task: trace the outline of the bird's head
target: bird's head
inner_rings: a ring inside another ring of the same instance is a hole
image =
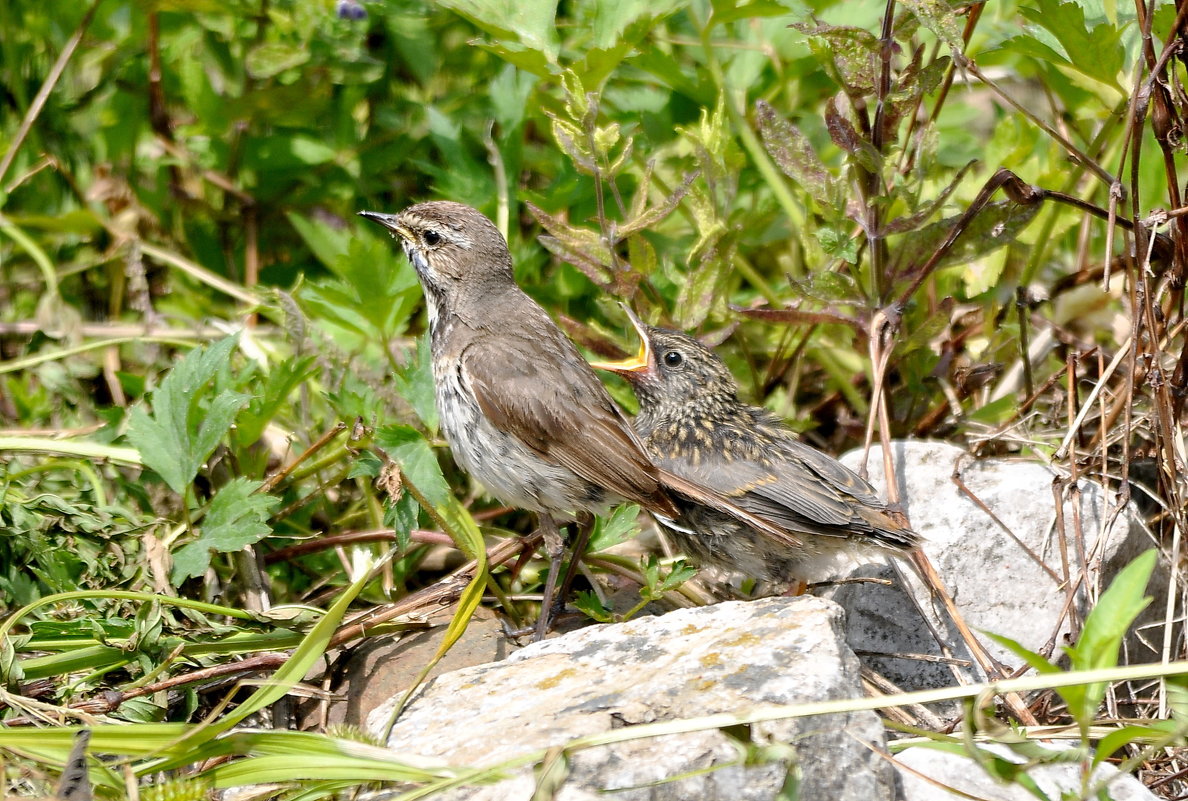
[[[620,361],[591,363],[593,367],[613,372],[623,377],[631,384],[644,412],[651,406],[684,406],[697,402],[734,401],[737,397],[737,383],[727,367],[715,353],[691,336],[680,332],[646,325],[629,309],[624,307],[641,340],[640,348],[635,357]]]
[[[438,297],[448,299],[464,284],[514,284],[511,258],[506,241],[494,224],[482,213],[467,205],[448,201],[434,201],[414,205],[394,215],[362,210],[359,215],[383,226],[398,240],[426,289]]]

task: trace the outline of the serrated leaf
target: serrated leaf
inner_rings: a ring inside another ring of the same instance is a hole
[[[256,492],[263,483],[240,477],[223,486],[215,495],[202,522],[198,539],[184,546],[174,554],[173,581],[177,586],[188,577],[201,575],[209,565],[210,551],[227,552],[237,551],[266,537],[272,531],[267,523],[268,517],[280,502],[280,498]]]
[[[820,226],[815,231],[815,236],[823,251],[832,258],[839,258],[850,264],[857,264],[860,239],[850,236],[847,232],[826,226]]]
[[[170,488],[183,496],[205,461],[229,429],[238,411],[248,400],[247,395],[225,390],[211,397],[210,388],[218,372],[226,366],[238,341],[238,334],[207,346],[194,349],[174,366],[151,396],[152,413],[139,406],[132,410],[127,437],[140,453],[143,463],[162,477]]]
[[[274,419],[287,402],[291,393],[299,387],[316,369],[316,356],[308,356],[300,358],[289,358],[271,365],[262,380],[262,384],[252,396],[246,408],[237,420],[234,435],[236,443],[244,447],[250,446],[259,440],[268,424]]]
[[[1038,0],[1037,8],[1021,7],[1020,12],[1054,37],[1063,51],[1060,55],[1073,68],[1087,76],[1115,88],[1119,87],[1117,79],[1125,63],[1125,51],[1121,42],[1122,30],[1103,19],[1090,28],[1083,8],[1077,3],[1058,0]]]
[[[587,86],[601,86],[605,80],[662,20],[679,10],[683,4],[678,0],[601,0],[578,7],[592,10],[591,18],[582,17],[583,29],[589,30],[593,37],[593,43],[586,48],[582,59],[571,68]]]
[[[443,475],[436,457],[423,435],[408,426],[394,425],[381,428],[376,432],[376,443],[396,462],[407,481],[415,486],[435,508],[444,509],[456,505],[457,501]]]
[[[627,540],[635,536],[639,531],[638,521],[639,509],[638,504],[624,504],[615,508],[608,517],[596,517],[596,526],[590,537],[588,548],[590,552],[602,551]]]
[[[398,551],[404,554],[409,548],[411,531],[417,527],[420,507],[415,498],[405,491],[397,501],[386,506],[383,520],[385,525],[392,528],[395,532]]]
[[[867,171],[875,173],[881,171],[882,156],[867,139],[860,135],[854,126],[839,110],[835,98],[830,98],[826,105],[825,114],[826,127],[832,141],[852,156]]]
[[[556,30],[556,19],[557,0],[441,0],[440,4],[467,19],[484,31],[500,40],[504,48],[516,45],[540,55],[550,64],[556,64],[560,45]]]
[[[577,592],[575,598],[570,604],[595,621],[602,623],[608,623],[614,620],[613,611],[604,605],[595,593],[587,590]]]
[[[795,181],[823,208],[835,208],[840,195],[836,179],[830,174],[803,134],[791,123],[779,116],[769,104],[761,100],[755,104],[756,119],[765,148],[784,173]]]
[[[902,0],[903,4],[909,8],[923,26],[930,30],[949,47],[958,50],[963,49],[962,26],[958,21],[957,10],[945,0]]]
[[[395,371],[393,381],[397,392],[408,402],[427,429],[434,432],[438,426],[438,417],[435,386],[432,370],[432,355],[429,335],[427,331],[417,342],[417,349],[405,366]]]
[[[286,216],[306,244],[326,267],[333,269],[347,254],[353,234],[347,226],[333,226],[325,222],[314,220],[293,212],[288,212]]]
[[[868,96],[874,94],[877,83],[880,47],[878,38],[869,31],[858,27],[798,24],[790,26],[807,35],[809,44],[816,56],[827,63],[831,61],[837,69],[840,78],[851,96]]]
[[[421,298],[421,291],[414,269],[385,241],[368,237],[352,237],[346,244],[346,252],[333,260],[331,267],[339,278],[307,283],[298,291],[298,297],[320,315],[345,328],[384,342],[403,331]]]
[[[681,0],[598,0],[593,3],[594,11],[590,29],[593,36],[593,48],[605,50],[614,46],[622,39],[625,32],[641,18],[652,20],[671,14],[682,5]]]

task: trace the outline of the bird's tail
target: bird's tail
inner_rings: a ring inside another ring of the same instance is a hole
[[[863,535],[873,544],[891,551],[900,556],[908,555],[920,548],[924,540],[907,525],[885,510],[859,506],[856,510],[859,515],[870,527],[870,531],[862,531]]]

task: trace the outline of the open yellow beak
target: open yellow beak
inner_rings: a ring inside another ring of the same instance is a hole
[[[653,360],[646,325],[625,304],[621,304],[640,338],[640,348],[635,357],[616,362],[591,362],[591,367],[621,374],[646,373],[651,370]]]

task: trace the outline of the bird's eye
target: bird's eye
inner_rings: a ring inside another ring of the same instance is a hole
[[[681,353],[677,351],[669,351],[663,354],[663,358],[664,364],[669,367],[679,367],[683,362],[683,357]]]
[[[442,240],[441,234],[434,230],[425,230],[422,236],[424,243],[428,246],[433,247],[439,245]]]

